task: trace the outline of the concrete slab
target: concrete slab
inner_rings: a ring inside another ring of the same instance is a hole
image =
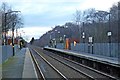
[[[2,78],[22,78],[22,74],[23,70],[24,61],[26,49],[24,48],[13,57],[9,58],[6,62],[2,64]]]
[[[16,79],[20,78],[19,79],[23,78],[23,79],[24,80],[24,78],[29,78],[29,79],[32,78],[33,79],[34,78],[36,80],[37,79],[37,75],[35,71],[35,66],[34,68],[33,62],[31,57],[30,52],[28,48],[23,48],[23,49],[19,51],[21,52],[18,52],[15,56],[10,58],[4,63],[0,66],[0,72],[2,69],[2,74],[1,73],[0,75],[2,75],[2,78],[4,79],[8,78],[7,79],[11,78],[9,79],[15,79],[18,78]]]
[[[32,57],[31,57],[29,49],[27,47],[26,51],[24,65],[22,78],[36,78],[37,80],[37,76],[36,72],[33,61],[32,62]]]
[[[79,52],[70,50],[58,49],[56,48],[44,47],[52,50],[58,51],[69,54],[81,57],[88,59],[94,60],[107,63],[112,65],[119,66],[120,65],[119,62],[118,58],[110,57],[104,56],[93,54],[86,53],[82,52]]]

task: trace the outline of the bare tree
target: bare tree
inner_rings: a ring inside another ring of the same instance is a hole
[[[83,13],[83,19],[85,23],[91,23],[96,20],[95,18],[95,14],[96,10],[93,8],[92,8],[85,10]]]
[[[4,39],[4,45],[8,44],[7,43],[7,39],[6,34],[9,30],[12,30],[12,44],[14,47],[14,31],[16,27],[16,31],[18,30],[17,29],[21,27],[23,25],[22,18],[16,13],[20,11],[16,11],[12,10],[10,6],[9,7],[7,3],[3,3],[1,6],[1,9],[3,13],[2,14],[2,32],[4,32],[4,37],[3,35]],[[17,33],[18,32],[16,32],[16,33]]]
[[[94,14],[94,18],[95,17],[97,22],[104,22],[108,21],[108,16],[109,12],[103,11],[98,11]]]
[[[4,30],[8,31],[8,30],[13,28],[13,26],[15,30],[15,27],[17,29],[23,27],[23,21],[21,16],[15,13],[8,13],[12,11],[11,7],[10,6],[9,7],[7,3],[3,3],[1,6],[1,9],[3,13],[2,16],[2,31],[6,31]],[[6,21],[5,19],[6,16]],[[13,25],[14,22],[14,26]],[[7,13],[9,14],[6,14]]]
[[[112,21],[117,21],[118,19],[118,6],[117,5],[114,5],[110,8],[111,18]]]
[[[82,21],[82,12],[80,10],[76,10],[75,14],[74,15],[74,21],[75,21],[77,25],[81,25],[80,24]]]

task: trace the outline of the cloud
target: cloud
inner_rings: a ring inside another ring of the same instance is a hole
[[[26,38],[28,37],[29,39],[33,36],[35,36],[35,38],[38,38],[47,31],[50,30],[50,27],[54,27],[56,25],[61,25],[65,24],[65,22],[71,21],[76,10],[84,10],[90,8],[95,8],[97,10],[109,10],[109,9],[112,5],[113,4],[119,1],[120,0],[0,0],[0,2],[8,2],[11,6],[12,4],[13,10],[17,10],[21,11],[22,14],[24,18],[24,22],[25,22],[24,24],[25,28],[23,28],[25,32],[25,33],[27,36],[22,35]]]
[[[38,14],[45,13],[47,11],[51,10],[49,9],[53,10],[51,9],[59,11],[64,11],[64,9],[67,10],[67,8],[70,9],[73,7],[74,9],[74,6],[73,6],[70,8],[71,5],[66,8],[66,5],[70,4],[73,3],[71,4],[77,3],[82,1],[80,0],[28,0],[30,1],[26,0],[19,0],[21,1],[15,0],[2,0],[2,2],[7,2],[15,7],[13,8],[19,10],[17,9],[21,10],[24,14],[36,14],[40,13]]]
[[[109,9],[113,4],[118,2],[120,0],[86,0],[78,7],[83,10],[90,8],[94,8],[98,10],[109,10]]]
[[[111,7],[113,3],[120,1],[118,0],[98,0],[100,1],[96,0],[19,0],[21,1],[17,0],[1,0],[1,2],[7,2],[15,6],[13,7],[16,9],[22,10],[21,11],[25,14],[31,14],[35,15],[33,14],[39,14],[37,13],[42,14],[48,12],[49,10],[51,11],[53,10],[57,12],[64,12],[71,11],[75,9],[80,9],[82,10],[90,8],[94,8],[106,10]]]
[[[15,0],[0,0],[3,2],[35,2],[46,3],[50,3],[63,2],[81,2],[83,0],[19,0],[21,1]]]
[[[19,30],[19,34],[20,32],[22,36],[25,40],[30,41],[30,40],[33,36],[35,39],[41,38],[39,37],[43,35],[43,33],[45,33],[50,30],[51,30],[51,27],[43,27],[39,26],[35,26],[33,27],[28,27],[22,28]]]

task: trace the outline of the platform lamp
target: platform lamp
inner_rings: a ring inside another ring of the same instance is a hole
[[[107,33],[109,46],[109,52],[111,58],[111,37],[112,35],[110,22],[110,14],[111,13],[107,12],[109,15],[109,31]]]
[[[5,14],[5,45],[6,43],[6,26],[7,14],[14,13],[14,12],[17,13],[21,11],[11,11],[6,13]],[[12,27],[12,41],[13,53],[13,57],[15,55],[14,48],[14,27]],[[13,22],[13,24],[14,24],[14,23]],[[13,25],[12,24],[12,26],[13,26]]]

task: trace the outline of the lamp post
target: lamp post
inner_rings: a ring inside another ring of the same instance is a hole
[[[84,50],[85,53],[85,34],[83,30],[82,36],[83,40]]]
[[[108,25],[109,23],[108,27],[109,25],[108,30],[108,32],[107,33],[109,46],[109,53],[111,58],[111,38],[112,34],[111,30],[111,26],[110,21],[111,23],[110,18],[110,14],[112,13],[105,11],[102,12],[107,12],[105,13],[109,15],[109,20]]]
[[[84,26],[84,21],[83,23],[83,27],[82,36],[84,48],[84,53],[85,51],[85,37]]]
[[[5,42],[7,42],[6,35],[6,31],[7,33],[6,29],[6,25],[7,15],[8,14],[15,12],[16,13],[21,11],[12,11],[5,13],[5,31],[4,29],[5,33],[5,37],[4,41],[5,41],[4,45],[8,44]],[[14,48],[14,26],[15,28],[14,23],[13,21],[12,26],[12,41],[13,53],[13,57],[15,55]]]
[[[112,35],[111,31],[108,31],[107,35],[109,40],[108,43],[109,41],[109,52],[111,58],[111,35]]]
[[[120,2],[118,2],[118,59],[120,59],[120,53],[119,55],[120,51]],[[120,63],[119,62],[119,64],[120,64]]]
[[[109,52],[111,58],[111,37],[112,35],[110,22],[110,14],[111,13],[107,12],[109,15],[109,29],[107,33],[109,46]]]
[[[53,32],[50,32],[50,47],[52,47],[53,46],[52,35]]]
[[[14,30],[15,24],[14,26],[15,23],[13,21],[12,27],[13,25],[12,30],[12,41],[13,53],[13,57],[15,55],[14,44]],[[16,12],[16,13],[21,11],[13,11],[10,13],[15,12]]]
[[[57,45],[56,34],[58,30],[56,29],[54,33],[54,47],[56,48]]]
[[[109,20],[108,25],[109,23],[108,27],[109,25],[108,30],[108,32],[107,33],[109,46],[109,53],[111,58],[111,38],[112,34],[111,30],[111,26],[110,21],[111,23],[110,18],[110,14],[112,13],[105,11],[101,11],[104,12],[108,15],[109,15]]]
[[[65,50],[66,40],[66,35],[62,36],[64,37],[64,48]]]
[[[60,43],[60,31],[58,31],[58,40]]]

